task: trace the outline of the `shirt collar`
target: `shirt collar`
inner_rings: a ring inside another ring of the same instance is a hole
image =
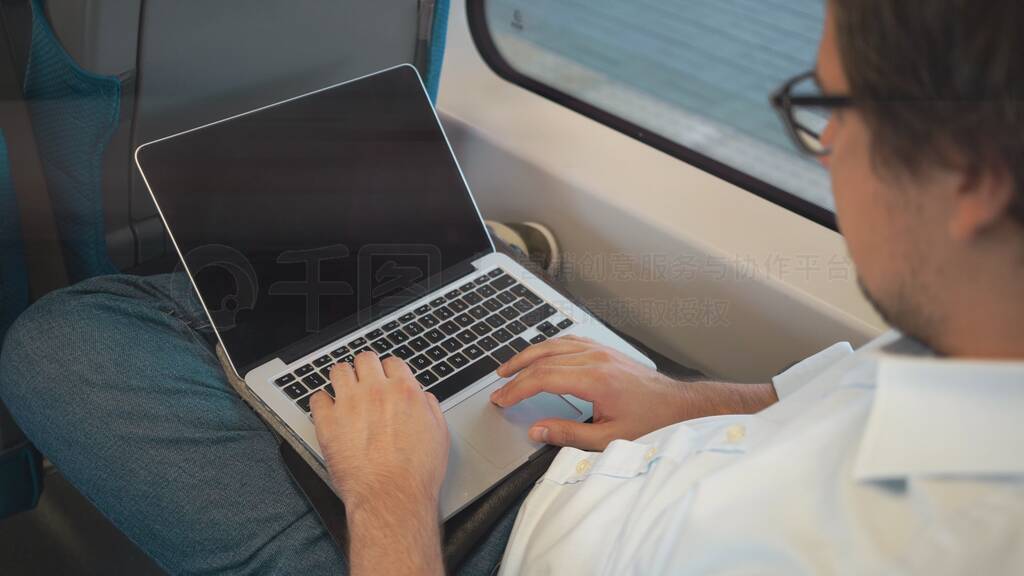
[[[932,356],[921,347],[904,339],[877,353],[877,388],[855,466],[855,478],[866,481],[904,478],[910,476],[979,477],[1024,476],[1024,451],[1019,447],[1024,435],[1024,362],[945,359]]]

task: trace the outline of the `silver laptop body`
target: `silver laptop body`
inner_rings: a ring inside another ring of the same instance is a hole
[[[511,258],[496,252],[417,71],[404,64],[152,142],[138,147],[134,159],[232,366],[253,393],[323,462],[307,402],[319,389],[333,390],[326,376],[332,366],[365,349],[405,359],[424,388],[439,397],[451,432],[450,458],[441,497],[441,514],[446,520],[534,456],[542,446],[528,439],[527,430],[537,420],[554,417],[583,421],[592,417],[592,405],[575,397],[542,394],[507,410],[492,405],[488,395],[506,382],[493,371],[499,363],[532,343],[567,334],[589,337],[652,367],[653,362]]]

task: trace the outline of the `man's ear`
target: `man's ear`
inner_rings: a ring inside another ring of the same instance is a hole
[[[949,231],[952,238],[959,241],[970,241],[1000,221],[1010,208],[1015,194],[1013,178],[1005,168],[1000,167],[973,171],[963,176],[953,201],[952,210],[950,214]]]

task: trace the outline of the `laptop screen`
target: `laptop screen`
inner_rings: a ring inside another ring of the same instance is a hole
[[[334,332],[352,329],[371,320],[370,311],[404,305],[438,287],[425,281],[494,249],[415,69],[402,66],[144,146],[136,153],[139,166],[221,336],[231,360],[241,374],[302,341],[320,341]]]

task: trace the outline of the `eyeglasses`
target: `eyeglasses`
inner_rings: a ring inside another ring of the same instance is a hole
[[[791,138],[800,150],[816,157],[825,157],[832,151],[820,140],[834,109],[854,106],[854,100],[848,96],[830,96],[822,94],[814,71],[798,75],[787,82],[771,96],[772,105],[780,116]]]

